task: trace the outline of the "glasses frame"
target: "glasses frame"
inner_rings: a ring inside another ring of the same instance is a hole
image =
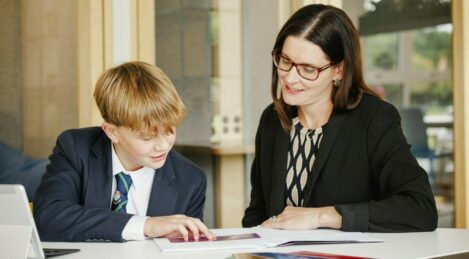
[[[294,67],[295,67],[297,72],[300,77],[306,80],[311,81],[316,81],[319,76],[321,72],[333,66],[334,64],[332,62],[324,66],[319,68],[309,64],[299,63],[295,63],[290,60],[291,65],[289,69],[284,69],[280,68],[275,59],[275,55],[279,55],[282,57],[284,57],[281,52],[275,51],[275,50],[271,52],[271,53],[274,66],[279,70],[285,72],[289,72]],[[316,69],[318,72],[316,78],[312,79],[307,78],[303,76],[298,68],[298,66],[305,66]]]

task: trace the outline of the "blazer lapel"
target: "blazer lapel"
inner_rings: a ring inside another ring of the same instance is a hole
[[[343,113],[333,113],[329,121],[325,132],[324,133],[317,156],[312,169],[311,174],[308,178],[306,186],[304,195],[305,199],[304,201],[304,205],[308,205],[311,197],[312,192],[319,176],[321,172],[322,168],[327,160],[333,145],[340,131],[340,128],[346,115]]]
[[[95,154],[90,154],[89,165],[85,181],[86,191],[86,196],[84,205],[94,208],[110,208],[112,187],[112,156],[111,143],[103,133],[103,136],[96,141],[91,150]]]
[[[160,216],[174,214],[175,208],[177,202],[178,192],[171,184],[176,178],[174,170],[172,165],[171,152],[164,166],[159,169],[156,169],[148,206],[147,211],[147,216]]]
[[[282,212],[285,206],[285,194],[287,159],[288,150],[290,141],[289,136],[282,127],[278,127],[276,131],[275,140],[273,147],[273,154],[274,154],[272,166],[272,184],[271,188],[270,213],[272,215],[276,215]]]

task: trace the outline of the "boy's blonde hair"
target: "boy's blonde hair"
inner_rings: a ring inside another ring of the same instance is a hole
[[[161,69],[144,62],[137,61],[133,62],[128,62],[107,70],[99,77],[95,86],[94,97],[103,119],[107,122],[115,125],[128,127],[137,132],[150,133],[172,132],[175,127],[179,126],[185,114],[185,107],[177,93],[176,89],[167,75]]]

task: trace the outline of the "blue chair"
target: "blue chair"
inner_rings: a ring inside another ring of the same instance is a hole
[[[437,153],[429,148],[428,144],[427,127],[424,121],[424,117],[422,111],[418,108],[404,108],[400,110],[401,120],[401,125],[405,136],[408,142],[411,146],[411,151],[415,156],[417,158],[424,159],[428,159],[429,163],[429,168],[428,172],[431,185],[434,185],[437,177],[438,172],[435,170],[434,161],[441,158],[448,157],[452,157],[452,153]]]
[[[0,183],[7,184],[21,184],[25,187],[29,201],[33,201],[35,193],[46,170],[46,166],[49,160],[38,159],[34,159],[0,142]]]

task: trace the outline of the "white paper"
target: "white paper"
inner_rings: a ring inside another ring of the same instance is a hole
[[[303,241],[318,242],[384,242],[384,240],[371,237],[365,233],[357,232],[345,232],[337,230],[322,229],[314,230],[280,230],[257,227],[251,228],[240,228],[214,229],[210,230],[217,236],[232,235],[251,233],[257,233],[260,238],[238,240],[216,241],[194,242],[172,243],[166,238],[155,238],[154,242],[159,246],[163,253],[172,252],[201,251],[227,249],[256,249],[276,246],[295,241],[299,242]]]

